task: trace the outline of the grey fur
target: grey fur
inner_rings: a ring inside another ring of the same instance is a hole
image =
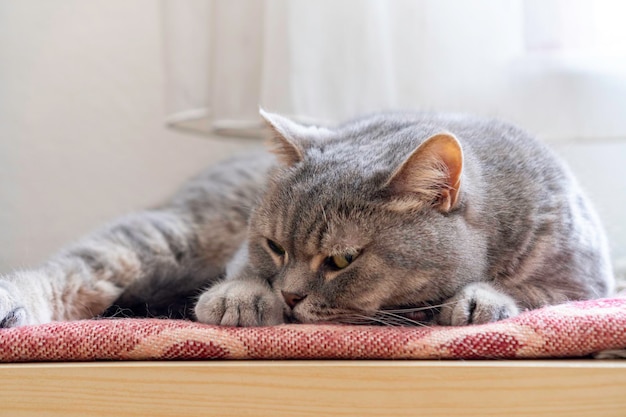
[[[86,318],[101,314],[113,303],[132,306],[185,307],[189,297],[199,295],[194,313],[201,322],[229,325],[268,325],[290,320],[301,322],[377,322],[405,324],[431,319],[446,325],[481,323],[513,316],[522,310],[568,301],[608,296],[614,284],[605,236],[596,216],[568,169],[547,149],[522,130],[505,123],[462,116],[421,113],[388,113],[364,117],[331,129],[300,126],[277,115],[263,113],[275,132],[274,144],[279,163],[270,154],[262,153],[220,164],[187,184],[169,202],[151,210],[129,216],[61,252],[39,269],[8,274],[0,287],[0,323],[7,326]],[[429,138],[442,132],[451,132],[463,148],[463,168],[459,188],[437,182],[425,191],[408,193],[401,187],[417,170],[406,159]],[[329,256],[352,254],[355,260],[343,270],[329,268]],[[267,238],[283,247],[286,255],[278,255],[268,244]],[[297,295],[298,302],[289,308],[287,294]],[[430,315],[415,315],[424,308]]]

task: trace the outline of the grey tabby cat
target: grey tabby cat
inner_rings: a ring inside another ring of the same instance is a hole
[[[573,300],[608,296],[614,286],[605,236],[595,214],[568,170],[553,154],[522,130],[501,122],[453,115],[394,113],[372,115],[332,128],[305,127],[278,115],[261,112],[273,131],[273,154],[258,154],[221,164],[189,182],[167,204],[123,218],[66,249],[39,268],[11,273],[0,281],[0,325],[4,327],[88,318],[103,314],[113,304],[150,314],[162,310],[172,316],[190,309],[189,300],[195,301],[195,318],[204,323],[238,326],[275,325],[286,321],[306,323],[327,322],[407,324],[426,321],[446,325],[485,323],[517,315],[520,311]]]

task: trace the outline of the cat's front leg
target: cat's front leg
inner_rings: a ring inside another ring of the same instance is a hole
[[[51,261],[39,269],[16,271],[8,275],[0,276],[0,328],[16,327],[26,325],[34,325],[57,321],[90,318],[99,314],[121,293],[122,289],[111,282],[97,279],[97,275],[87,268],[80,258],[67,255]]]
[[[197,261],[200,249],[193,245],[196,226],[177,211],[162,209],[142,212],[124,217],[58,253],[39,268],[30,270],[18,271],[0,277],[0,327],[14,327],[22,325],[91,318],[101,314],[130,287],[137,293],[150,288],[151,283],[163,285],[166,279],[174,283],[171,287],[182,287],[199,267],[209,263]]]
[[[519,310],[514,299],[507,295],[499,291],[490,284],[481,282],[469,284],[461,289],[456,295],[444,302],[437,320],[439,324],[444,325],[461,326],[473,324],[482,324],[500,320],[515,316],[519,314]]]
[[[6,281],[0,281],[0,328],[4,328],[20,326],[30,324],[34,324],[35,320],[29,314],[18,288],[10,282]]]
[[[195,315],[199,322],[216,325],[245,327],[252,326],[266,326],[284,323],[283,314],[283,306],[281,302],[266,283],[255,280],[227,280],[210,288],[201,295],[195,307]]]
[[[195,314],[198,321],[208,324],[245,327],[250,326],[266,326],[280,324],[284,322],[283,310],[284,304],[271,287],[268,281],[260,277],[257,271],[252,268],[248,262],[247,244],[244,242],[227,266],[226,279],[208,289],[200,296],[195,307]]]
[[[25,271],[19,271],[9,276],[0,277],[0,328],[5,328],[44,323],[51,321],[53,316],[52,306],[48,301],[47,293],[50,289],[45,274],[38,270],[27,270]]]

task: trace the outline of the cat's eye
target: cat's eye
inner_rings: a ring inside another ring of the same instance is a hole
[[[282,246],[275,242],[270,239],[267,239],[267,244],[270,249],[273,252],[277,255],[281,257],[285,255],[285,250]]]
[[[345,253],[347,254],[336,255],[328,257],[325,262],[328,267],[333,270],[340,270],[345,268],[349,266],[353,262],[356,257],[356,254]]]

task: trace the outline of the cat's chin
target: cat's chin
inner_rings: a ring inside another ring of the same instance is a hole
[[[284,313],[283,317],[284,321],[284,323],[289,324],[297,324],[302,323],[302,322],[292,315],[287,313]]]
[[[319,318],[299,317],[293,313],[290,314],[285,312],[284,317],[284,322],[288,324],[339,324],[339,321],[334,321],[328,317],[324,318],[321,317]]]
[[[330,324],[333,322],[327,319],[325,320],[321,318],[317,319],[313,318],[313,319],[301,317],[297,317],[293,314],[285,314],[284,319],[285,323],[292,324]]]

